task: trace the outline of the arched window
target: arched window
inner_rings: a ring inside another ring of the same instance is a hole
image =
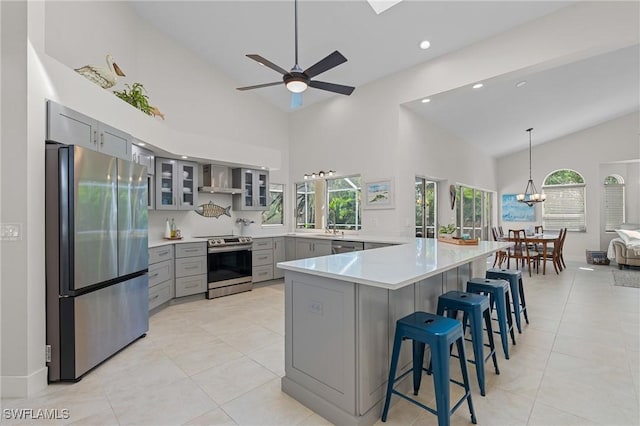
[[[618,175],[608,175],[604,181],[604,204],[605,226],[605,231],[614,231],[616,227],[625,222],[625,188],[624,179]]]
[[[559,230],[566,227],[570,231],[586,231],[586,222],[585,185],[584,180],[581,174],[573,170],[567,169],[560,169],[549,174],[545,179],[542,187],[543,191],[546,195],[546,200],[542,205],[542,215],[544,230]]]

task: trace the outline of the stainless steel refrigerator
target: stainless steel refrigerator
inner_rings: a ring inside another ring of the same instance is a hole
[[[47,344],[50,345],[49,381],[78,380],[84,374],[146,333],[148,329],[148,226],[146,168],[137,164],[74,145],[46,144],[46,151],[46,292]]]

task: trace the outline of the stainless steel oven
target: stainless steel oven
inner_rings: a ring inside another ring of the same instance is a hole
[[[251,290],[252,284],[252,252],[251,254],[252,241],[252,237],[239,237],[225,236],[223,237],[212,237],[208,239],[207,271],[208,279],[208,286],[207,297],[209,299]]]

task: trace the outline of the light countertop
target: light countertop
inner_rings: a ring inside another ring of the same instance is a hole
[[[206,237],[184,237],[179,240],[157,239],[148,239],[148,247],[150,248],[173,244],[188,243],[198,243],[196,242],[204,243],[208,242]]]
[[[277,266],[282,269],[350,282],[374,286],[394,290],[489,255],[495,251],[509,247],[511,243],[502,242],[480,241],[478,245],[470,246],[461,246],[440,242],[434,239],[413,238],[411,242],[405,244],[376,249],[325,256],[278,263]]]

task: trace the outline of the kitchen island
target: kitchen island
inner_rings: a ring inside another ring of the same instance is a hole
[[[371,425],[380,417],[387,378],[396,320],[417,310],[435,312],[438,296],[446,291],[463,289],[469,277],[484,276],[488,254],[509,247],[509,243],[480,241],[476,246],[459,246],[428,239],[417,238],[406,244],[371,250],[325,256],[278,263],[278,267],[285,269],[285,375],[282,379],[282,390],[335,424],[346,425]],[[411,359],[410,345],[404,345],[399,364],[408,369]]]

